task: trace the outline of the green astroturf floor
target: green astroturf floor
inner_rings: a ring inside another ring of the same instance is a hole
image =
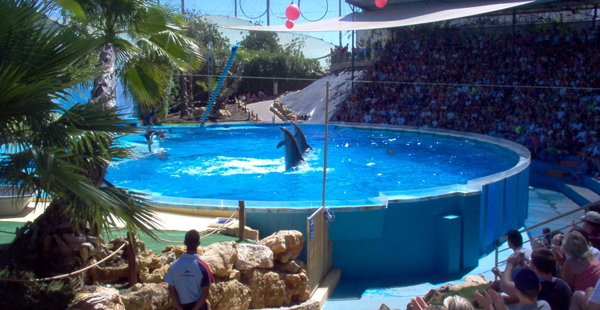
[[[141,240],[145,242],[146,248],[153,251],[157,254],[161,253],[168,245],[183,245],[182,241],[186,232],[184,231],[154,231],[160,239],[175,241],[181,241],[181,243],[173,243],[154,240],[150,237],[145,235],[141,235]],[[26,223],[18,222],[8,222],[0,221],[0,244],[11,243],[16,235],[4,232],[6,231],[15,232],[15,229],[24,225]],[[237,241],[239,238],[220,234],[213,234],[201,240],[201,246],[207,246],[214,243],[230,241]],[[105,239],[108,241],[115,238],[120,234],[126,235],[126,231],[123,230],[112,232],[112,235]],[[247,240],[240,243],[253,243],[255,242]],[[200,236],[206,235],[205,233]]]

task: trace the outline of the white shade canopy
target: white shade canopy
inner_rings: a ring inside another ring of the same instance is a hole
[[[269,26],[229,26],[224,28],[243,30],[283,32],[313,32],[336,31],[363,30],[389,28],[414,25],[448,20],[472,16],[511,8],[535,2],[534,0],[528,1],[500,1],[493,3],[470,2],[460,3],[444,3],[417,7],[398,9],[370,11],[351,14],[341,17],[314,22],[298,23],[291,29],[287,29],[285,25]]]

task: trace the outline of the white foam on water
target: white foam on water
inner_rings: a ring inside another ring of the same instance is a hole
[[[178,170],[175,174],[202,175],[210,176],[215,175],[225,175],[248,174],[265,174],[285,171],[284,170],[284,165],[283,158],[279,159],[264,159],[233,157],[216,156],[215,158],[201,162],[196,166],[186,167]]]

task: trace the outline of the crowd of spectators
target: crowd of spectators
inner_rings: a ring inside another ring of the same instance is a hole
[[[335,121],[415,126],[472,132],[499,137],[517,142],[529,148],[534,158],[558,163],[566,155],[581,155],[580,171],[600,177],[600,151],[597,136],[600,125],[600,55],[595,51],[598,44],[598,28],[541,30],[521,29],[515,32],[514,45],[511,33],[501,33],[496,29],[474,29],[470,31],[423,26],[408,30],[399,30],[393,39],[384,44],[374,44],[373,50],[377,59],[367,71],[365,82],[356,84],[353,93],[333,117]]]

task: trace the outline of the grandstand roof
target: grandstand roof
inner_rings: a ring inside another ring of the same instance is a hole
[[[524,5],[518,7],[518,11],[522,12],[533,11],[550,11],[570,9],[593,8],[594,5],[600,3],[600,0],[580,0],[582,1],[570,0],[566,1],[560,0],[538,0],[531,3]],[[387,4],[385,8],[389,10],[394,9],[402,9],[429,6],[433,6],[441,4],[461,4],[471,2],[473,0],[387,0]],[[375,0],[345,0],[348,4],[353,5],[365,11],[375,11],[382,10],[375,6]],[[490,4],[497,3],[497,0],[481,0],[477,3],[486,4]]]
[[[278,33],[279,43],[282,45],[286,45],[292,43],[297,38],[301,38],[306,44],[301,49],[302,53],[308,58],[317,59],[323,67],[327,66],[326,60],[324,57],[329,55],[331,50],[335,45],[318,38],[306,35],[293,33]],[[205,15],[200,17],[211,23],[217,24],[222,35],[229,39],[229,42],[233,44],[237,44],[241,41],[248,35],[248,31],[242,31],[231,29],[236,26],[253,26],[252,22],[241,18],[215,15]]]
[[[436,22],[492,13],[499,13],[506,14],[515,8],[520,12],[538,12],[587,8],[593,8],[600,0],[563,1],[553,0],[523,0],[519,1],[513,0],[506,1],[492,0],[467,1],[457,0],[389,0],[385,8],[381,9],[376,8],[373,0],[346,0],[346,2],[362,8],[364,12],[354,13],[336,18],[306,23],[298,23],[291,29],[287,29],[285,25],[271,26],[230,26],[225,28],[244,30],[288,32],[312,32],[335,31],[362,30],[389,28]]]

